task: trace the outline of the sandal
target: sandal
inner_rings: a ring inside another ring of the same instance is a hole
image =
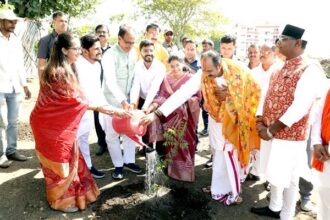
[[[211,187],[209,186],[205,187],[203,187],[202,190],[204,193],[211,193]]]

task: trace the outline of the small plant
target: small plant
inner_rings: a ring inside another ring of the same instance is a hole
[[[0,10],[13,10],[16,8],[14,6],[10,4],[6,4],[0,3]]]
[[[166,148],[170,148],[170,149],[164,162],[164,166],[166,166],[172,163],[173,162],[173,158],[176,156],[179,149],[183,149],[188,148],[188,143],[187,141],[183,139],[185,132],[187,124],[187,122],[183,121],[176,128],[170,127],[172,128],[167,129],[164,135],[165,140],[164,145]]]

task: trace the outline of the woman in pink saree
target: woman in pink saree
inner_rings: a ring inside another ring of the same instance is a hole
[[[196,141],[196,127],[198,123],[199,112],[200,110],[199,103],[201,99],[201,94],[200,91],[166,118],[162,118],[149,126],[149,137],[149,142],[162,140],[166,140],[164,145],[167,169],[167,173],[171,178],[183,181],[192,182],[195,180],[194,161]],[[193,76],[188,71],[184,71],[185,69],[184,65],[180,59],[176,56],[169,57],[170,71],[165,77],[160,87],[160,89],[157,95],[149,107],[148,112],[153,112],[160,106],[177,90]],[[164,132],[175,136],[179,135],[181,129],[183,136],[181,137],[176,137],[178,140],[183,139],[176,144],[171,144],[171,141],[166,139]]]

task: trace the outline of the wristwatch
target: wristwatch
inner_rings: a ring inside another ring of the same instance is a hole
[[[268,126],[266,132],[268,137],[271,139],[273,138],[273,135],[270,131]]]

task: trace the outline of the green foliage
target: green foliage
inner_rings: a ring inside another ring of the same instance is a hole
[[[22,17],[26,17],[34,19],[42,18],[51,14],[56,11],[62,11],[72,17],[83,16],[87,14],[94,9],[99,2],[99,0],[9,0],[9,4],[10,3],[15,6],[15,12],[18,16]]]
[[[9,10],[7,9],[11,10],[14,10],[15,8],[15,6],[14,5],[2,3],[0,1],[0,10],[2,9],[5,10]]]
[[[187,124],[187,122],[183,121],[179,124],[178,128],[169,128],[163,135],[165,139],[164,146],[168,148],[170,148],[170,150],[164,163],[165,163],[165,165],[171,164],[173,162],[173,158],[176,156],[179,149],[183,149],[188,148],[188,142],[183,138],[184,136]]]
[[[155,21],[163,23],[163,24],[172,28],[174,32],[174,37],[178,45],[180,40],[183,36],[187,36],[191,38],[195,38],[197,36],[202,37],[206,37],[210,38],[209,33],[216,30],[220,29],[221,25],[227,24],[230,20],[219,13],[207,9],[206,6],[211,3],[212,0],[141,0],[135,0],[142,11],[142,15],[146,17],[147,20]]]
[[[87,34],[89,34],[93,32],[94,32],[94,26],[88,25],[83,25],[78,27],[73,31],[80,37],[81,37]]]

